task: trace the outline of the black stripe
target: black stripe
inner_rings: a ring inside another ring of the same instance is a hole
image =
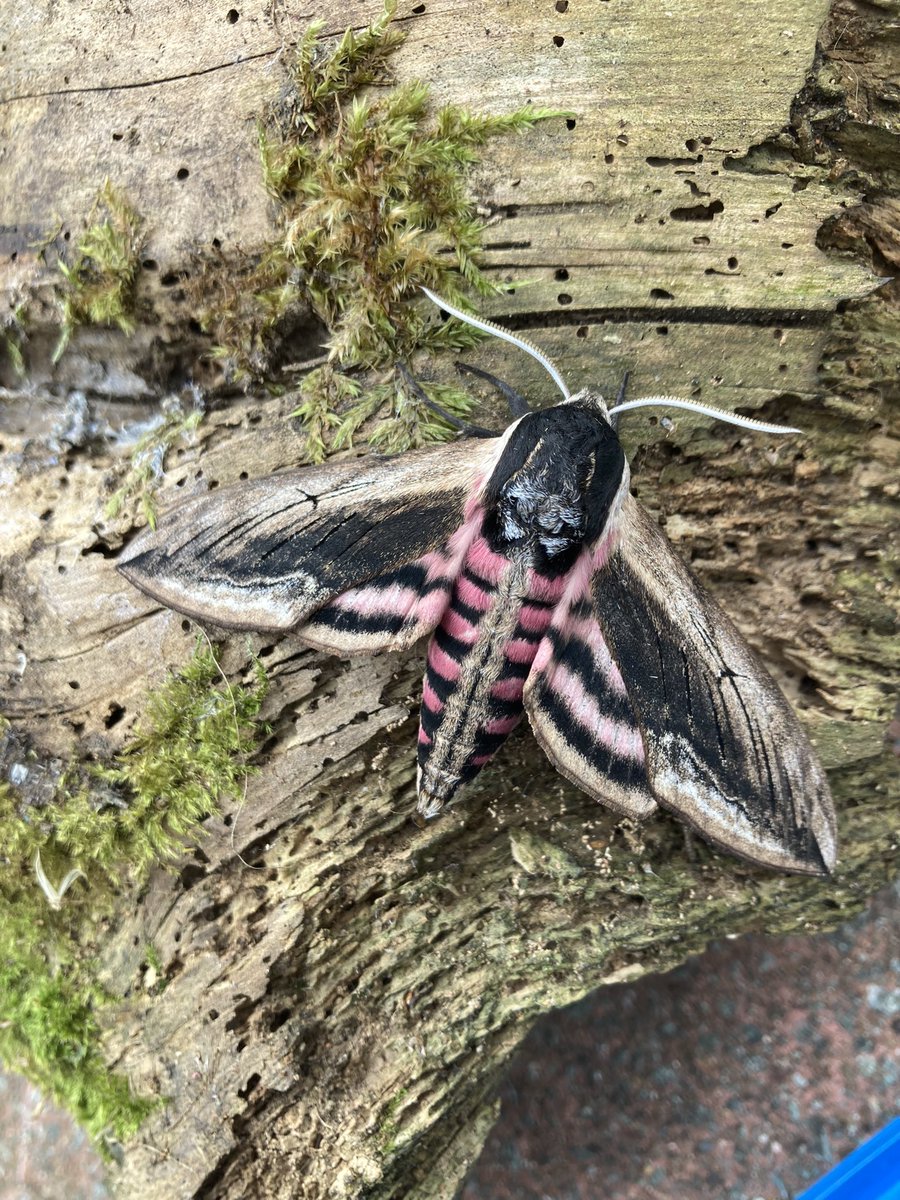
[[[434,635],[435,644],[442,650],[456,661],[460,662],[471,648],[469,645],[454,637],[444,630],[442,626],[438,626]]]
[[[553,660],[577,674],[582,684],[606,715],[615,720],[632,725],[636,724],[635,716],[627,696],[615,691],[596,665],[590,647],[580,638],[566,635],[551,627],[547,634],[553,646]]]
[[[498,681],[514,678],[526,679],[530,673],[532,664],[515,662],[505,658],[498,677]]]
[[[546,631],[542,633],[533,632],[523,628],[521,624],[517,624],[513,638],[537,646],[541,642],[546,635]]]
[[[606,747],[592,739],[585,727],[575,720],[567,706],[553,690],[542,684],[539,692],[535,694],[535,702],[543,717],[548,718],[555,727],[559,736],[598,771],[608,776],[612,782],[624,787],[647,787],[645,765],[615,754]]]
[[[555,610],[559,604],[559,600],[543,600],[529,596],[523,603],[523,606],[526,605],[542,610]]]
[[[407,618],[402,614],[366,615],[334,606],[327,606],[313,614],[309,621],[309,625],[318,625],[348,634],[397,634],[407,624]]]
[[[489,698],[488,705],[490,715],[489,720],[498,719],[520,715],[523,711],[523,703],[521,699],[517,700],[511,700],[494,697],[492,694]]]
[[[509,733],[489,733],[485,731],[479,730],[475,742],[473,749],[469,757],[476,757],[485,754],[495,754],[508,738]]]
[[[485,614],[485,610],[478,609],[462,601],[459,596],[454,594],[450,606],[450,611],[457,613],[472,625],[477,626]]]
[[[431,664],[426,664],[426,679],[440,701],[445,704],[450,696],[456,689],[458,680],[450,680],[441,675]]]
[[[443,718],[443,709],[437,713],[432,713],[430,709],[426,707],[423,703],[420,707],[420,724],[426,734],[433,738],[435,733]]]
[[[496,590],[496,584],[490,582],[486,580],[469,567],[465,567],[462,573],[462,577],[487,594],[492,595]]]

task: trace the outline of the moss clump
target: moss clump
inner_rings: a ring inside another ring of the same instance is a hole
[[[156,529],[156,514],[155,493],[162,482],[166,454],[175,445],[195,432],[203,416],[203,411],[199,404],[187,409],[179,400],[174,399],[164,403],[160,416],[139,439],[131,455],[130,464],[123,483],[110,497],[104,509],[104,516],[111,521],[118,516],[127,502],[135,500],[145,520],[151,528]]]
[[[189,664],[149,697],[142,725],[113,763],[61,779],[56,796],[29,804],[7,784],[0,785],[0,1056],[65,1106],[100,1140],[123,1139],[133,1132],[156,1103],[133,1095],[126,1080],[110,1073],[99,1051],[98,1008],[113,1000],[93,979],[91,927],[108,907],[113,889],[142,880],[153,865],[175,859],[225,795],[239,793],[251,768],[246,762],[260,732],[257,717],[266,687],[261,667],[253,687],[233,687],[224,682],[213,651],[198,648]],[[86,875],[58,903],[40,890],[36,867],[56,881],[74,866]]]
[[[309,454],[320,459],[329,448],[347,443],[358,427],[386,408],[391,431],[375,436],[383,448],[399,449],[448,434],[448,425],[431,417],[425,422],[391,368],[417,351],[463,350],[482,335],[457,323],[440,324],[427,304],[414,305],[423,284],[464,305],[464,286],[486,295],[494,289],[477,265],[483,229],[467,191],[468,171],[489,137],[527,129],[555,112],[527,107],[499,116],[476,114],[452,104],[433,111],[427,84],[414,80],[377,97],[359,95],[362,86],[386,80],[386,60],[406,36],[389,25],[396,5],[390,0],[381,18],[359,34],[349,30],[328,50],[320,40],[322,23],[313,24],[302,38],[290,65],[287,95],[268,109],[258,130],[265,185],[278,206],[279,236],[236,281],[222,285],[204,319],[238,377],[249,379],[267,374],[272,365],[276,332],[284,327],[293,306],[311,308],[328,329],[332,366],[305,382],[299,414],[310,420]],[[336,370],[373,369],[387,373],[361,398],[357,386],[336,380]],[[469,401],[462,390],[446,388],[441,401],[454,415],[465,415]]]
[[[76,326],[84,324],[115,325],[129,335],[136,329],[133,314],[136,283],[144,240],[142,219],[128,201],[107,179],[98,192],[87,228],[76,244],[74,259],[70,264],[62,262],[58,265],[64,281],[61,291],[62,329],[53,357],[54,363],[61,357]]]
[[[267,687],[262,666],[257,666],[257,683],[251,688],[233,687],[222,678],[214,652],[199,645],[190,661],[147,698],[144,714],[128,744],[110,765],[98,765],[63,779],[58,795],[50,805],[17,813],[7,810],[0,819],[0,841],[10,858],[30,863],[37,850],[60,873],[74,863],[93,881],[97,868],[115,883],[128,869],[140,880],[153,865],[172,860],[184,851],[185,839],[197,831],[203,819],[217,812],[222,797],[239,793],[251,768],[245,762],[258,734],[257,716]]]

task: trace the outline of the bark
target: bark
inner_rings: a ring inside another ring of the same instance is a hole
[[[313,653],[292,639],[224,638],[224,670],[237,679],[257,652],[272,679],[264,715],[273,728],[245,800],[214,821],[179,873],[157,872],[141,894],[125,894],[102,946],[103,980],[123,998],[107,1019],[104,1051],[140,1092],[168,1100],[125,1149],[114,1180],[119,1197],[451,1197],[491,1126],[497,1075],[537,1016],[596,987],[672,967],[724,933],[828,929],[856,910],[896,864],[897,781],[883,747],[896,654],[888,540],[896,494],[896,288],[869,293],[898,260],[897,206],[887,198],[897,166],[897,129],[888,80],[897,38],[866,5],[820,3],[677,5],[472,5],[458,1],[399,13],[411,34],[394,61],[397,77],[431,79],[436,96],[503,112],[526,97],[576,114],[492,148],[472,184],[491,215],[485,260],[498,277],[518,285],[488,309],[533,334],[576,387],[588,382],[610,395],[630,368],[632,393],[667,392],[740,405],[805,429],[806,440],[778,443],[679,417],[672,428],[633,417],[625,432],[637,491],[762,654],[814,734],[840,808],[841,864],[832,881],[776,877],[705,849],[687,850],[678,822],[662,817],[637,828],[616,821],[554,773],[525,731],[449,815],[421,830],[411,822],[420,654],[343,662]],[[308,13],[252,2],[230,12],[181,0],[103,10],[27,0],[8,33],[0,220],[5,295],[31,298],[26,381],[8,383],[0,413],[3,447],[2,710],[40,758],[110,754],[125,743],[148,688],[187,658],[196,635],[188,623],[141,598],[113,570],[126,525],[101,518],[128,447],[73,429],[84,392],[95,432],[130,429],[186,378],[215,384],[182,282],[198,247],[253,248],[270,232],[250,118],[279,87],[278,50],[307,24]],[[127,191],[149,223],[138,334],[83,330],[54,368],[52,280],[34,246],[55,219],[76,230],[105,175]],[[297,458],[289,400],[219,391],[194,443],[171,455],[162,503],[192,489],[276,470]],[[540,400],[551,395],[537,368],[493,344],[476,359]],[[368,3],[319,7],[334,32],[378,15]],[[146,946],[154,946],[167,987],[147,965]]]

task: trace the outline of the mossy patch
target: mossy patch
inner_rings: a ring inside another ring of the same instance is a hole
[[[198,648],[190,662],[148,697],[143,720],[122,752],[111,763],[63,771],[55,791],[36,797],[3,783],[0,791],[0,1060],[25,1074],[66,1107],[101,1143],[127,1138],[157,1102],[134,1096],[126,1080],[110,1073],[101,1054],[97,1009],[113,999],[94,979],[92,961],[101,921],[119,890],[139,885],[153,865],[174,861],[226,796],[239,794],[251,769],[247,761],[261,731],[257,719],[267,683],[260,667],[253,687],[230,686],[221,675],[213,650]],[[55,884],[76,868],[85,874],[60,898]]]
[[[59,268],[64,280],[60,293],[62,329],[52,360],[57,362],[67,346],[73,331],[79,324],[115,325],[128,335],[135,330],[134,307],[135,291],[144,239],[142,219],[123,194],[107,180],[100,188],[86,230],[77,241],[72,263],[60,261]]]
[[[364,86],[387,82],[386,60],[407,36],[390,25],[396,5],[389,0],[380,19],[359,34],[349,30],[329,49],[321,42],[321,21],[308,28],[288,65],[288,86],[259,122],[259,143],[265,184],[277,207],[278,236],[244,270],[211,272],[195,284],[197,298],[214,288],[202,319],[237,378],[250,381],[272,376],[280,339],[294,309],[312,310],[327,328],[330,365],[305,381],[298,414],[308,422],[307,455],[314,461],[349,441],[376,414],[382,414],[388,431],[375,424],[372,438],[381,449],[398,450],[449,435],[448,423],[424,413],[393,368],[417,352],[457,351],[473,345],[482,335],[460,324],[436,322],[433,308],[419,300],[422,284],[464,306],[464,288],[485,295],[495,290],[476,264],[484,230],[467,187],[468,172],[485,143],[494,136],[526,130],[557,112],[527,106],[505,115],[480,115],[453,104],[433,109],[428,84],[413,80],[379,95],[359,94]],[[445,387],[439,402],[455,416],[466,416],[470,402],[462,389]],[[364,393],[338,375],[359,368],[383,373]]]

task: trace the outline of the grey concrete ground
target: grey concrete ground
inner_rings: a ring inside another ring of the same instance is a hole
[[[757,936],[720,944],[671,974],[605,990],[539,1023],[521,1051],[502,1090],[502,1116],[462,1192],[463,1200],[790,1200],[900,1110],[900,886],[883,891],[865,915],[831,935],[776,940]],[[103,1200],[103,1170],[81,1131],[18,1076],[0,1074],[0,1200]]]

